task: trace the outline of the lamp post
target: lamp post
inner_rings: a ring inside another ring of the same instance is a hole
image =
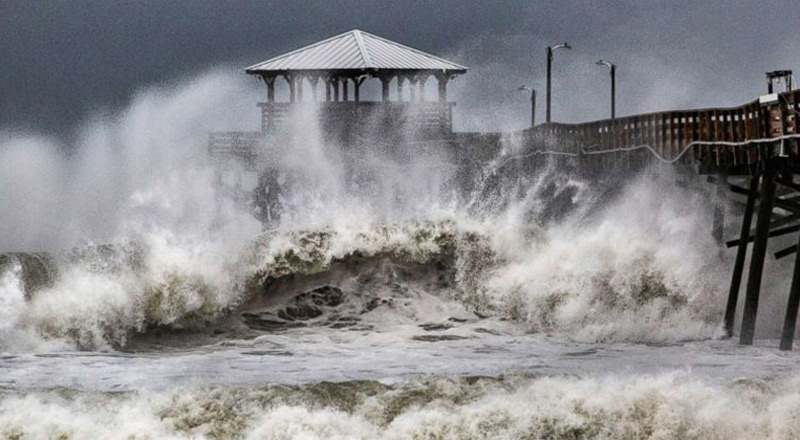
[[[559,49],[564,49],[571,50],[572,48],[567,42],[554,46],[547,46],[547,79],[546,102],[546,121],[547,123],[551,122],[551,113],[552,75],[552,68],[553,52]]]
[[[602,66],[606,66],[610,68],[611,88],[611,119],[615,119],[615,77],[616,65],[602,60],[598,60],[595,65]]]
[[[523,85],[518,88],[519,91],[529,91],[531,95],[530,94],[531,108],[531,128],[533,128],[535,124],[536,97],[536,93],[535,89]]]

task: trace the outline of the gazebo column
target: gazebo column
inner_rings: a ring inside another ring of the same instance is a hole
[[[409,77],[409,85],[410,83],[409,92],[409,102],[412,102],[416,100],[416,87],[418,80],[419,79],[415,76],[411,76],[413,77]]]
[[[267,86],[267,102],[275,102],[275,81],[276,77],[272,76],[262,75],[261,77]]]
[[[325,88],[325,98],[326,102],[330,102],[332,98],[331,83],[330,78],[324,78]]]
[[[363,75],[353,79],[354,83],[354,101],[356,102],[360,102],[360,88],[361,84],[365,81],[367,77],[366,75]]]
[[[397,96],[398,94],[397,101],[401,103],[404,99],[403,95],[404,83],[406,79],[406,77],[398,74],[397,79]]]
[[[311,77],[310,77],[309,81],[310,81],[312,92],[312,100],[313,102],[317,102],[317,87],[319,79],[319,76],[315,75]]]
[[[333,93],[333,101],[338,103],[340,99],[339,94],[339,82],[338,78],[332,77],[331,76],[330,81],[331,86]]]
[[[437,73],[436,76],[438,83],[438,98],[439,102],[447,102],[447,84],[450,80],[450,76],[445,73]]]
[[[302,102],[303,98],[303,86],[305,81],[305,77],[300,75],[297,79],[297,87],[296,85],[297,93],[297,100],[298,102]]]
[[[390,101],[390,85],[392,77],[388,75],[384,75],[379,77],[382,85],[382,101],[386,102]]]
[[[419,95],[418,99],[420,102],[424,102],[426,98],[425,97],[425,85],[428,79],[428,75],[421,75],[418,77],[419,89]]]
[[[343,102],[347,102],[349,98],[348,84],[349,80],[348,78],[344,78],[342,82],[342,100]]]
[[[287,73],[284,77],[289,87],[289,102],[295,102],[296,98],[296,88],[295,79],[292,75],[288,74]]]

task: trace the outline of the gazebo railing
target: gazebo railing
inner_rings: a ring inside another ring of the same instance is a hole
[[[226,132],[214,132],[210,133],[209,138],[208,151],[211,156],[219,156],[232,155],[246,157],[254,155],[257,150],[258,144],[263,138],[262,132],[250,132],[228,131]]]
[[[342,101],[338,102],[302,102],[298,103],[276,102],[264,102],[258,104],[262,112],[262,132],[271,133],[286,127],[292,117],[292,112],[315,111],[321,125],[327,130],[345,130],[377,128],[414,131],[423,136],[442,136],[452,133],[452,109],[455,103],[449,102],[407,102]]]

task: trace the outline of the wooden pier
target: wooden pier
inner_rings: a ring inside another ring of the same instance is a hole
[[[614,118],[578,124],[547,123],[512,133],[479,134],[453,133],[452,118],[454,103],[447,101],[447,83],[467,70],[463,66],[355,29],[250,67],[245,71],[260,78],[267,85],[267,101],[259,104],[261,111],[261,131],[211,133],[208,148],[213,157],[236,160],[253,169],[259,154],[265,154],[269,140],[291,134],[291,123],[303,112],[312,114],[326,140],[334,140],[344,145],[365,141],[371,145],[396,145],[405,142],[449,149],[462,166],[487,155],[478,150],[492,149],[496,154],[503,142],[513,143],[517,156],[534,165],[558,157],[586,177],[615,174],[622,170],[635,173],[655,162],[676,167],[684,175],[706,175],[715,182],[708,199],[719,198],[726,188],[747,198],[738,239],[729,241],[728,246],[737,248],[724,320],[725,333],[732,337],[742,281],[747,274],[740,344],[753,344],[761,286],[769,239],[800,231],[800,183],[793,180],[800,171],[800,90],[791,90],[791,71],[768,72],[768,93],[740,107],[667,111]],[[791,350],[800,302],[800,258],[796,258],[780,349]],[[381,101],[363,101],[360,91],[363,82],[371,77],[381,80]],[[714,236],[722,243],[723,208],[716,202],[712,228]],[[275,89],[278,78],[284,79],[288,88],[288,102],[277,102]],[[426,101],[426,84],[431,77],[438,81],[436,101]],[[800,243],[775,252],[775,259],[797,253]],[[772,84],[779,79],[786,83],[786,92],[773,93]],[[750,180],[747,187],[727,184],[731,177]],[[266,170],[256,170],[260,184],[271,181]],[[749,267],[744,271],[749,243],[753,243]],[[320,94],[317,85],[324,83],[324,93]],[[517,170],[532,170],[518,165]]]
[[[699,173],[717,173],[751,175],[754,166],[773,156],[794,156],[798,155],[800,89],[788,92],[771,94],[739,107],[659,112],[577,124],[554,123],[542,124],[517,134],[530,150],[589,157],[623,151],[631,153],[641,150],[647,150],[663,163],[696,166]]]
[[[566,156],[579,163],[581,169],[608,171],[610,166],[618,171],[621,163],[634,164],[635,169],[653,161],[676,166],[694,173],[714,175],[717,182],[727,184],[729,175],[749,178],[748,188],[729,184],[730,191],[747,197],[739,239],[727,242],[728,246],[737,248],[724,321],[726,335],[732,336],[742,280],[747,272],[747,280],[739,343],[753,345],[764,268],[769,239],[800,231],[800,182],[794,181],[794,175],[800,173],[800,90],[790,90],[781,93],[770,93],[740,107],[703,109],[652,113],[578,124],[543,124],[515,134],[528,150],[547,155]],[[788,298],[780,349],[788,351],[792,348],[800,300],[800,257],[795,262],[793,278]],[[780,259],[797,252],[800,243],[775,252],[774,257]],[[745,270],[748,245],[753,242],[749,267]],[[721,221],[715,211],[715,235],[721,236],[721,230],[716,230]],[[755,229],[751,228],[755,216]]]

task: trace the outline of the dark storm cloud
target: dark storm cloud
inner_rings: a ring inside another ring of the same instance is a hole
[[[607,74],[592,64],[599,56],[619,63],[620,94],[618,108],[621,114],[671,107],[737,104],[752,99],[763,90],[763,71],[779,68],[800,68],[800,8],[795,1],[542,1],[479,2],[475,1],[272,1],[29,1],[3,0],[0,4],[0,127],[23,128],[64,133],[90,112],[124,105],[138,88],[218,65],[244,66],[325,37],[356,27],[462,62],[473,69],[454,84],[454,94],[460,98],[461,123],[468,128],[493,128],[524,125],[525,98],[512,92],[522,81],[543,90],[545,45],[568,40],[576,47],[571,53],[558,54],[555,85],[560,104],[554,114],[564,121],[605,117],[607,96]]]

